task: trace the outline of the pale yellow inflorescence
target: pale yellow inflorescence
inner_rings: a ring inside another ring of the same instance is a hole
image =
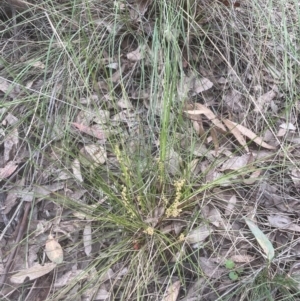
[[[177,217],[179,216],[182,209],[180,209],[178,208],[180,204],[179,202],[182,195],[182,188],[185,182],[185,181],[183,178],[182,180],[176,181],[174,184],[176,191],[175,199],[173,203],[166,211],[166,216],[169,217]]]
[[[181,242],[185,241],[185,235],[182,233],[181,233],[178,239],[179,239],[180,243]]]
[[[127,211],[130,216],[130,217],[134,217],[135,215],[134,211],[132,209],[128,200],[127,193],[127,187],[123,185],[122,186],[121,197],[123,201],[125,207]]]
[[[142,231],[145,233],[151,236],[154,234],[154,228],[149,226],[146,230]]]

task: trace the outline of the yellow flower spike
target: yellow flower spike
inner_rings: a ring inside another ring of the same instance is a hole
[[[181,233],[178,239],[179,239],[180,243],[181,242],[185,241],[185,235],[182,233]]]
[[[142,231],[145,233],[151,236],[154,234],[154,228],[153,228],[149,226],[146,230]]]

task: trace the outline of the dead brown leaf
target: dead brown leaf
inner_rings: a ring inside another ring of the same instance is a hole
[[[103,146],[95,144],[87,144],[89,145],[86,145],[82,148],[81,152],[85,153],[92,161],[98,164],[102,164],[101,165],[105,163],[107,158],[107,154],[105,149]]]
[[[297,168],[293,168],[290,173],[291,178],[296,188],[299,188],[300,186],[300,170]]]
[[[11,86],[10,82],[3,78],[0,78],[0,90],[5,93],[11,88]]]
[[[18,165],[15,161],[11,161],[9,162],[4,166],[6,167],[0,168],[0,181],[7,178],[17,169]]]
[[[51,234],[48,237],[48,239],[45,246],[45,252],[47,255],[47,256],[53,263],[58,264],[62,263],[63,261],[63,251],[61,245],[55,240]]]
[[[226,132],[226,129],[222,123],[210,109],[203,105],[197,103],[194,110],[189,110],[185,111],[187,114],[194,115],[204,114],[206,117],[220,129]]]
[[[234,123],[227,119],[224,119],[223,121],[224,123],[230,131],[240,144],[241,145],[244,147],[247,152],[249,152],[249,149],[247,144],[246,141],[241,133],[237,128]]]
[[[236,196],[237,195],[232,195],[229,200],[225,210],[225,215],[230,215],[232,214],[235,207],[237,201]]]
[[[89,256],[91,254],[92,248],[92,233],[91,224],[90,222],[86,224],[83,231],[83,237],[84,249],[87,256]]]
[[[221,277],[224,274],[225,270],[225,269],[220,267],[220,266],[209,259],[204,257],[200,257],[199,259],[199,263],[202,270],[207,277],[217,279]]]
[[[77,159],[75,159],[72,164],[72,170],[75,177],[79,182],[83,182],[83,180],[80,167],[80,161]]]
[[[240,263],[249,263],[255,259],[253,256],[247,255],[234,255],[232,257],[231,255],[231,259],[235,262]]]
[[[282,229],[286,229],[297,232],[300,232],[300,226],[292,222],[291,218],[287,216],[276,214],[277,215],[272,215],[268,216],[268,220],[270,225],[277,228]]]
[[[273,89],[264,94],[257,98],[256,102],[256,107],[254,108],[254,112],[259,112],[265,108],[263,107],[266,107],[276,95],[276,89],[278,92],[278,88],[275,86]]]
[[[16,205],[17,201],[17,199],[21,196],[23,191],[23,187],[25,183],[25,179],[23,177],[21,180],[17,181],[15,187],[9,190],[6,198],[4,202],[3,200],[2,207],[3,210],[1,212],[4,214],[8,214],[12,208]]]
[[[229,121],[241,134],[247,137],[254,142],[260,146],[261,146],[267,149],[275,149],[277,148],[264,142],[262,138],[258,136],[253,132],[247,128],[243,126],[232,121]],[[243,144],[242,146],[244,146]],[[232,133],[232,130],[231,131]]]
[[[222,171],[231,170],[238,170],[246,166],[250,163],[251,163],[253,158],[252,154],[248,153],[241,156],[238,156],[232,157],[229,159],[225,161],[220,170]]]
[[[204,224],[192,230],[187,234],[186,238],[186,242],[190,244],[198,244],[202,242],[210,235],[212,231],[209,225]]]
[[[195,95],[207,90],[213,87],[213,83],[207,78],[197,78],[194,82],[192,90],[194,91],[194,94],[191,95]]]
[[[86,278],[87,277],[87,273],[82,270],[72,270],[67,272],[60,277],[55,280],[54,287],[62,287],[70,283],[76,279],[76,281],[82,280]]]
[[[180,281],[176,281],[168,287],[166,294],[161,300],[162,301],[176,301],[179,293],[180,287]]]
[[[259,178],[258,178],[260,175],[262,171],[263,170],[257,169],[259,170],[256,170],[252,173],[251,174],[249,177],[249,178],[243,180],[244,183],[248,185],[251,185],[255,183]]]
[[[177,89],[177,90],[179,97],[183,98],[187,96],[189,94],[192,96],[194,96],[211,88],[212,88],[213,84],[208,78],[202,77],[204,78],[199,78],[199,75],[194,72],[193,72],[187,76],[184,76],[182,81],[178,84]]]
[[[18,130],[19,129],[16,128],[12,129],[7,137],[5,137],[4,142],[4,161],[7,162],[13,158],[14,158],[15,154],[16,154],[17,148],[19,141],[19,135]]]
[[[143,47],[139,46],[137,49],[127,54],[127,59],[131,61],[137,61],[142,60],[145,56]]]
[[[96,138],[101,140],[105,140],[106,136],[104,132],[97,126],[92,126],[90,127],[83,124],[77,123],[72,123],[78,130],[82,132],[92,136]]]
[[[56,264],[51,262],[52,263],[45,263],[44,265],[36,264],[35,265],[31,267],[20,271],[12,276],[11,277],[10,279],[12,283],[21,284],[25,281],[26,278],[29,278],[29,280],[33,280],[38,278],[52,271],[56,266]]]
[[[210,222],[212,224],[216,227],[219,227],[224,224],[224,222],[221,215],[220,211],[216,208],[212,208],[207,216],[207,218]]]

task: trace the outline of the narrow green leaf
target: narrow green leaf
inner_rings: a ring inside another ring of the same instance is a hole
[[[255,237],[257,241],[267,256],[268,260],[271,261],[274,257],[274,249],[272,244],[267,237],[258,227],[254,222],[247,218],[245,218],[245,220],[248,226]]]

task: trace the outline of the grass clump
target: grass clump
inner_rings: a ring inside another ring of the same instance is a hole
[[[297,300],[298,290],[294,265],[298,255],[298,146],[298,30],[299,13],[296,2],[273,0],[267,4],[257,0],[251,3],[218,1],[212,3],[179,0],[173,1],[62,1],[48,0],[38,5],[33,0],[23,9],[17,8],[15,19],[7,6],[1,12],[0,38],[2,57],[0,62],[1,122],[1,146],[2,224],[6,241],[2,247],[3,289],[1,299],[6,300],[40,298],[44,300],[197,300]],[[64,252],[64,261],[49,272],[35,278],[31,276],[21,283],[13,283],[11,275],[34,265],[43,266],[51,260],[42,256],[49,233],[53,234]],[[27,226],[17,242],[19,249],[14,256],[14,264],[7,270],[16,216],[23,213],[18,201],[31,203]],[[270,263],[266,259],[266,248],[247,227],[244,218],[251,215],[255,225],[276,252]],[[41,293],[37,287],[45,287]]]

